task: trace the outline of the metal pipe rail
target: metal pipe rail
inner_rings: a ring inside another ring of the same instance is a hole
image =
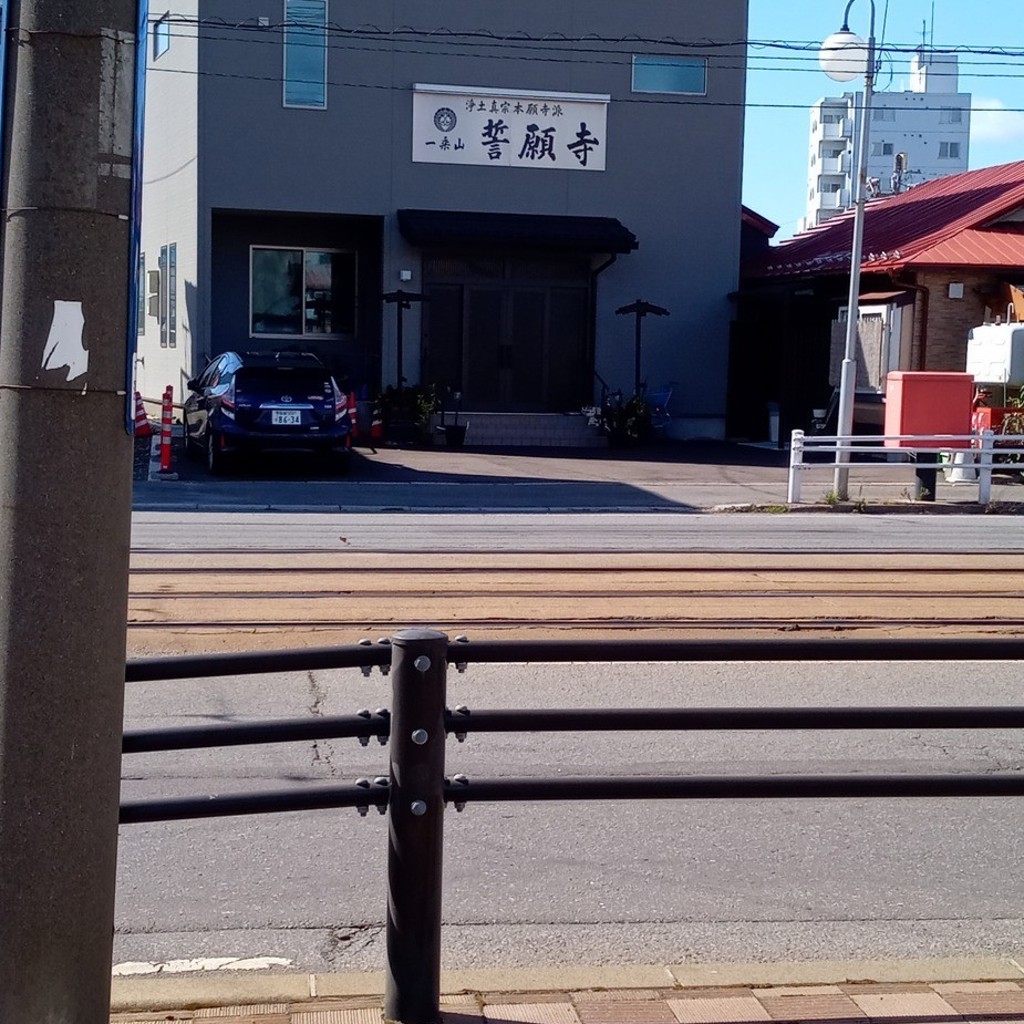
[[[250,793],[212,795],[204,797],[157,800],[125,801],[121,803],[119,820],[122,825],[229,816],[345,808],[361,808],[376,806],[383,810],[388,804],[388,787],[380,783],[370,786],[369,780],[362,780],[365,785],[359,783],[337,786]]]
[[[836,637],[832,638],[654,640],[616,641],[527,640],[519,641],[477,641],[449,646],[449,661],[465,664],[554,664],[580,662],[633,664],[656,662],[708,663],[737,662],[767,663],[832,661],[879,662],[935,661],[948,660],[989,662],[1024,660],[1024,638],[940,638],[923,640],[891,638],[869,639]]]
[[[127,683],[262,674],[278,672],[387,666],[391,661],[390,645],[367,641],[361,644],[319,648],[132,659],[127,662],[125,679]]]
[[[1003,773],[986,775],[927,775],[859,776],[855,775],[777,776],[604,777],[512,778],[453,781],[445,786],[445,799],[451,803],[487,802],[678,799],[808,799],[959,797],[1024,797],[1024,774]]]
[[[368,711],[354,715],[279,720],[248,723],[186,727],[150,730],[126,730],[123,735],[122,754],[290,742],[303,742],[313,740],[355,738],[362,740],[377,737],[383,741],[390,732],[389,712],[379,708],[373,715]]]
[[[994,450],[999,445],[1020,445],[1020,439],[997,436],[989,428],[979,434],[891,435],[863,435],[823,436],[807,435],[801,430],[792,430],[787,495],[788,504],[798,504],[801,499],[802,484],[801,475],[803,471],[832,465],[852,469],[865,464],[850,462],[849,457],[858,452],[917,455],[926,455],[935,460],[941,450],[973,450],[978,452],[978,502],[985,505],[990,501]],[[834,463],[807,463],[804,458],[808,450],[835,454]],[[871,461],[872,469],[905,468],[908,463],[901,461]],[[930,464],[918,471],[933,474],[938,473],[938,467]],[[899,442],[897,446],[881,448],[877,445]]]
[[[1024,729],[1024,707],[896,707],[890,708],[821,708],[595,709],[507,710],[455,710],[446,716],[448,732],[463,735],[471,733],[514,733],[656,731],[843,730]]]
[[[346,716],[126,732],[125,753],[348,737],[367,743],[374,735],[389,748],[389,774],[351,784],[168,800],[125,801],[121,807],[121,824],[350,807],[365,815],[372,805],[388,817],[385,1019],[403,1024],[437,1024],[440,1018],[440,976],[443,822],[447,803],[460,812],[468,803],[559,800],[945,798],[1024,796],[1024,772],[981,775],[867,775],[538,777],[470,780],[462,774],[446,778],[446,736],[503,732],[703,730],[1024,729],[1024,707],[726,708],[495,710],[446,709],[448,663],[516,663],[793,662],[1024,661],[1024,639],[857,640],[817,639],[592,642],[562,641],[454,642],[432,630],[409,630],[376,645],[135,661],[127,665],[127,681],[178,679],[199,675],[229,676],[320,668],[392,668],[392,708]]]

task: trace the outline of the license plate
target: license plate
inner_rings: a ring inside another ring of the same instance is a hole
[[[297,426],[301,425],[301,414],[299,410],[272,410],[272,425],[277,426]]]

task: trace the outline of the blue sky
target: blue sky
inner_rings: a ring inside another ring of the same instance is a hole
[[[845,86],[829,81],[811,60],[797,62],[780,59],[809,55],[751,47],[747,97],[743,202],[781,226],[778,239],[792,234],[804,213],[807,182],[808,107],[820,98],[858,87],[858,81]],[[983,4],[962,0],[888,0],[876,0],[876,37],[886,43],[905,46],[921,43],[923,23],[931,24],[933,5],[935,48],[960,46],[990,48],[998,46],[1024,48],[1020,0],[986,0]],[[960,90],[972,93],[973,108],[995,108],[996,113],[973,112],[970,151],[970,169],[1024,159],[1024,112],[1024,69],[1024,59],[960,55]],[[819,41],[840,28],[846,0],[749,0],[749,40]],[[894,54],[883,63],[877,88],[899,91],[906,87],[910,55]],[[855,0],[850,15],[850,29],[867,37],[870,13],[870,0]],[[800,109],[760,109],[756,104],[796,104]]]

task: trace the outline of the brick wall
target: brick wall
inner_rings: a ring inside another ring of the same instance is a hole
[[[993,313],[1006,314],[1001,308],[1002,280],[989,274],[942,271],[924,271],[916,274],[916,283],[927,287],[929,293],[927,333],[924,366],[916,365],[912,368],[939,371],[963,371],[966,366],[966,350],[969,330],[984,323],[986,306],[993,307]],[[949,298],[949,284],[963,283],[963,297],[959,299]],[[915,358],[919,359],[918,331],[915,331]]]

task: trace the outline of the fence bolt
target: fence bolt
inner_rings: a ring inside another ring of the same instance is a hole
[[[412,628],[394,635],[392,647],[392,724],[389,751],[391,783],[388,816],[388,896],[386,932],[386,974],[384,1019],[405,1024],[436,1024],[440,1019],[440,945],[442,890],[445,743],[438,742],[418,744],[413,737],[421,731],[428,736],[444,736],[448,637],[439,631]]]
[[[422,729],[417,729],[411,734],[411,738],[414,743],[421,746],[426,744],[428,742],[429,736],[426,730]]]
[[[455,714],[468,716],[470,712],[467,706],[459,704],[455,709]],[[465,731],[460,732],[456,731],[454,734],[456,739],[460,743],[465,742],[467,734]]]
[[[468,785],[469,781],[467,775],[459,773],[453,776],[452,782],[457,785]],[[465,801],[454,800],[453,803],[456,812],[460,813],[464,810],[466,805]]]
[[[357,716],[368,720],[371,716],[369,709],[361,709],[356,712]],[[369,745],[370,737],[368,736],[359,736],[358,739],[361,746],[366,747]]]
[[[467,662],[457,662],[455,663],[457,671],[461,674],[466,672],[467,668]],[[469,638],[464,635],[460,635],[455,638],[455,642],[461,644],[465,644],[469,643]]]
[[[372,666],[368,665],[363,665],[365,666],[361,666],[361,670],[364,677],[370,677],[372,674]]]
[[[389,637],[382,637],[377,639],[377,644],[386,646],[390,646],[392,642]]]
[[[370,784],[369,779],[361,777],[356,779],[355,785],[361,788],[369,788]],[[368,815],[369,805],[357,805],[357,811],[362,818]]]
[[[368,638],[363,638],[358,641],[358,645],[363,646],[372,646],[372,641]]]
[[[378,776],[373,780],[375,785],[385,787],[389,787],[391,781],[386,777],[382,776]]]
[[[390,711],[386,708],[378,708],[374,713],[378,716],[389,722],[390,720]],[[381,746],[386,746],[388,741],[388,734],[378,735],[378,741]]]

